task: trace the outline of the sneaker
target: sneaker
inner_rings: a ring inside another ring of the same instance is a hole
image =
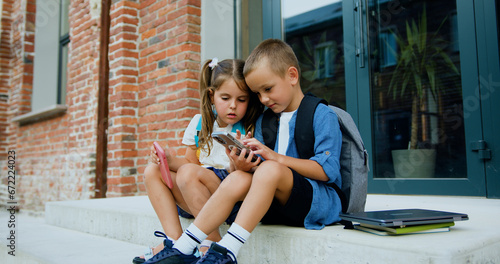
[[[227,250],[226,248],[221,246],[216,243],[213,243],[208,251],[196,264],[237,264],[236,258],[231,251]]]
[[[189,264],[196,263],[200,259],[198,251],[195,247],[192,254],[188,255],[185,255],[176,249],[171,247],[170,249],[166,247],[159,252],[150,259],[143,264]]]
[[[149,259],[153,257],[153,252],[152,248],[147,248],[149,249],[144,255],[144,257],[142,257],[138,256],[133,259],[133,264],[142,264],[146,262],[147,261],[146,258]],[[164,248],[169,248],[170,250],[173,246],[173,242],[167,238],[167,237],[164,233],[159,231],[155,231],[154,235],[157,237],[163,237],[165,238],[163,242],[164,246]]]

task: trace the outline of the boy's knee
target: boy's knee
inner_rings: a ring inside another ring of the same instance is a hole
[[[258,167],[255,173],[257,174],[261,174],[278,175],[283,172],[284,169],[288,169],[289,168],[275,161],[263,161]]]
[[[221,183],[219,187],[220,191],[232,196],[237,199],[244,197],[248,191],[250,187],[252,180],[252,176],[247,173],[239,171],[235,171],[228,175]]]
[[[284,175],[285,175],[288,170],[289,172],[289,168],[277,162],[273,161],[263,161],[265,162],[261,163],[255,172],[253,176],[254,183],[255,181],[266,182],[270,182],[278,180]]]

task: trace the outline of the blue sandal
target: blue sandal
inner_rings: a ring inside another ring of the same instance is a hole
[[[147,248],[144,253],[144,257],[137,256],[132,260],[133,264],[142,264],[146,262],[147,260],[151,259],[154,255],[153,248]],[[170,250],[173,246],[173,245],[172,241],[168,239],[168,238],[163,232],[159,231],[155,231],[154,235],[157,237],[161,237],[165,238],[163,242],[164,246],[164,248],[169,248]]]

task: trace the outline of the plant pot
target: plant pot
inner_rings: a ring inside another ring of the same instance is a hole
[[[396,178],[433,178],[435,173],[436,151],[433,149],[406,149],[404,150],[393,150],[392,154],[394,169]]]

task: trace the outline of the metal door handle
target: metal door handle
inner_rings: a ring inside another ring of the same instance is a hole
[[[358,15],[358,36],[357,34],[358,41],[357,41],[359,46],[356,50],[356,55],[359,59],[359,67],[364,69],[365,65],[364,37],[363,30],[363,6],[362,1],[364,0],[358,0],[355,5],[355,9],[353,10],[357,11]]]

